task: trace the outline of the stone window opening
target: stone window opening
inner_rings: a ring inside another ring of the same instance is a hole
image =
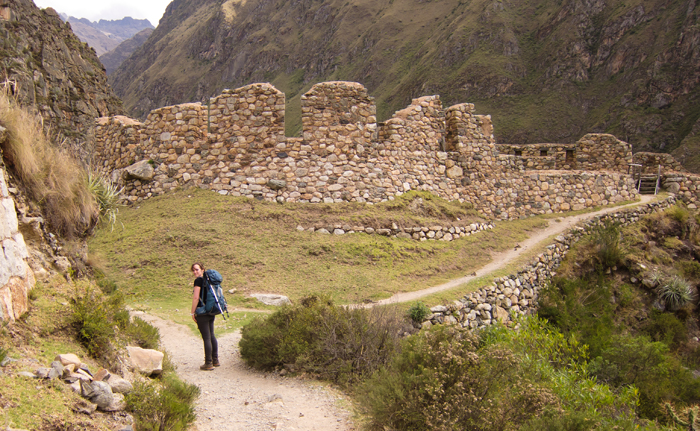
[[[518,157],[522,157],[522,150],[514,150],[514,155]]]
[[[566,150],[566,154],[565,161],[567,163],[573,163],[574,161],[574,150]]]
[[[546,157],[548,154],[548,150],[546,149],[540,149],[540,157]]]

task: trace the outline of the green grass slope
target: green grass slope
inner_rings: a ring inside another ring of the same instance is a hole
[[[393,201],[376,205],[340,204],[278,204],[242,198],[224,197],[209,191],[191,189],[148,200],[135,207],[123,208],[114,229],[102,229],[89,241],[90,258],[127,296],[127,301],[133,306],[187,323],[192,281],[190,266],[196,260],[223,273],[225,290],[236,289],[236,293],[227,295],[230,305],[243,311],[235,315],[239,319],[248,316],[251,308],[265,309],[248,295],[252,293],[271,293],[287,295],[294,301],[310,293],[325,293],[342,305],[386,298],[397,292],[415,291],[469,274],[487,262],[490,252],[508,249],[525,238],[527,230],[547,222],[541,218],[499,223],[493,231],[486,231],[454,241],[417,241],[362,233],[335,235],[298,231],[296,227],[331,227],[337,224],[389,227],[393,223],[403,227],[460,224],[482,220],[464,204],[446,202],[428,194],[411,192]],[[470,287],[448,293],[453,300]]]

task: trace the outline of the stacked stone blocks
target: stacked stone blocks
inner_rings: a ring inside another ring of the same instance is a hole
[[[525,158],[501,153],[493,137],[490,116],[475,115],[473,104],[461,104],[444,109],[438,96],[420,97],[384,123],[377,123],[375,101],[359,83],[329,82],[316,85],[302,97],[303,138],[291,138],[284,135],[285,95],[269,84],[255,84],[233,90],[226,90],[207,105],[185,104],[161,108],[152,112],[143,124],[126,118],[102,118],[97,121],[95,131],[96,164],[101,169],[120,178],[121,169],[141,160],[150,160],[156,169],[152,181],[122,180],[130,202],[137,201],[184,186],[204,187],[226,195],[251,197],[280,202],[381,202],[412,190],[429,191],[446,199],[472,202],[476,209],[491,217],[503,219],[596,206],[635,198],[636,192],[628,180],[626,162],[631,160],[629,145],[609,135],[588,135],[576,144],[577,163],[592,172],[546,170],[553,166],[560,169],[561,153],[554,154],[555,164],[534,165]]]
[[[483,328],[499,322],[510,324],[520,315],[535,313],[540,290],[549,283],[572,245],[586,235],[590,234],[599,226],[607,222],[617,222],[624,226],[639,221],[640,217],[666,209],[675,204],[676,200],[673,196],[663,201],[594,218],[557,237],[554,243],[547,246],[545,251],[534,258],[533,261],[515,274],[494,279],[493,283],[450,303],[431,307],[432,314],[423,322],[423,327],[429,327],[436,324],[446,324],[459,325],[465,328],[474,329]]]

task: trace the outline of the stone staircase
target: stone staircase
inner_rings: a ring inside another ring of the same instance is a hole
[[[654,195],[658,193],[659,179],[659,175],[645,175],[640,177],[637,183],[638,187],[638,193],[641,194],[654,194]]]
[[[638,164],[630,164],[627,172],[633,176],[636,187],[639,194],[652,194],[656,195],[658,193],[660,185],[661,169],[661,165],[659,165],[657,174],[642,173],[642,165]]]

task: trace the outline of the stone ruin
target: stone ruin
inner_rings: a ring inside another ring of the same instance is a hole
[[[473,104],[466,103],[444,108],[438,96],[422,96],[384,122],[377,122],[375,101],[361,84],[350,82],[327,82],[314,85],[301,99],[302,137],[285,136],[285,95],[270,84],[254,84],[233,90],[225,90],[206,105],[192,103],[165,107],[152,111],[143,123],[121,116],[96,119],[93,166],[122,184],[129,201],[134,202],[186,186],[206,188],[225,195],[242,196],[277,202],[382,202],[412,190],[428,191],[446,199],[471,202],[475,208],[490,219],[509,219],[538,214],[576,210],[634,199],[639,192],[629,166],[640,165],[644,171],[655,172],[660,164],[673,181],[671,186],[687,201],[696,202],[698,178],[681,171],[680,165],[668,155],[645,153],[633,155],[631,145],[607,134],[588,134],[574,144],[496,145],[490,116],[476,114]]]

